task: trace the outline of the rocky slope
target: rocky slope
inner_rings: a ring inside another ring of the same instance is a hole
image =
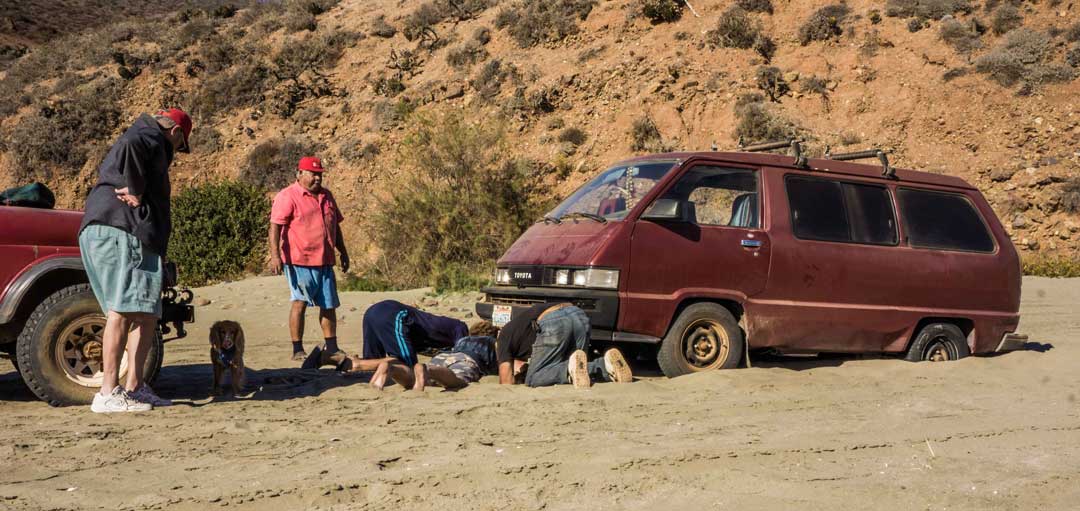
[[[1015,32],[996,34],[1000,6],[973,4],[945,16],[902,16],[906,2],[847,1],[848,14],[835,20],[839,34],[805,43],[805,24],[823,4],[796,0],[774,2],[771,13],[751,13],[748,18],[776,43],[771,63],[752,49],[717,47],[714,29],[728,15],[729,1],[695,0],[676,22],[654,23],[641,14],[641,0],[597,2],[571,34],[522,48],[500,13],[519,4],[505,0],[461,19],[435,19],[428,32],[404,34],[417,22],[414,12],[428,2],[389,0],[344,0],[319,16],[313,33],[265,28],[261,39],[276,55],[301,40],[341,32],[354,32],[333,66],[305,72],[295,81],[330,92],[300,95],[281,83],[266,90],[255,104],[222,111],[198,111],[201,133],[212,139],[211,146],[178,161],[173,172],[176,189],[214,178],[244,178],[254,149],[272,139],[297,138],[321,145],[332,169],[329,185],[347,204],[350,235],[356,254],[368,248],[362,222],[397,172],[397,151],[410,117],[418,112],[457,110],[481,123],[505,116],[511,151],[537,161],[556,194],[566,194],[603,166],[634,154],[634,123],[648,117],[661,135],[648,146],[696,150],[736,146],[737,99],[747,93],[774,92],[776,101],[764,100],[765,109],[778,119],[790,121],[819,153],[828,145],[838,152],[875,147],[887,149],[898,166],[960,176],[979,187],[989,198],[1024,253],[1080,254],[1080,79],[1044,79],[1043,63],[1063,73],[1080,37],[1080,7],[1073,2],[1018,3],[1019,30],[1029,30],[1043,38],[1034,61],[1013,63],[1014,85],[1001,86],[1000,67],[979,73],[980,58],[1001,49]],[[201,38],[164,65],[148,65],[125,83],[120,102],[122,120],[169,101],[184,103],[214,75],[185,72],[208,38]],[[29,172],[47,180],[68,207],[77,207],[94,173],[95,154],[83,165],[66,173]],[[213,23],[213,33],[249,38],[257,22],[241,13]],[[0,160],[0,185],[10,185],[26,172],[8,145]],[[985,34],[970,29],[966,46],[944,42],[941,29],[953,18],[963,27],[978,26]],[[28,104],[0,122],[0,134],[5,137],[37,107]],[[295,96],[288,116],[273,113],[275,101],[288,92]],[[778,67],[780,79],[759,87],[760,67]],[[121,64],[112,61],[93,69],[106,76],[117,72]],[[403,90],[386,92],[388,82],[399,76]],[[585,136],[566,137],[567,128],[579,128]],[[492,61],[499,61],[502,75],[491,71]]]

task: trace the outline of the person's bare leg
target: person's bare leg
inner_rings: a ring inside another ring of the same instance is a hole
[[[101,390],[102,395],[108,396],[119,384],[119,368],[128,338],[128,332],[131,326],[130,321],[124,315],[110,310],[107,314],[105,328],[102,335],[103,379]]]
[[[126,351],[128,355],[128,369],[125,388],[129,391],[133,391],[143,384],[145,363],[156,334],[156,318],[148,314],[132,314],[131,327],[129,332]]]
[[[388,363],[388,376],[396,383],[397,383],[407,390],[414,387],[414,383],[416,379],[412,368],[405,365],[395,359]]]
[[[426,364],[418,363],[413,367],[414,377],[413,390],[422,392],[424,389],[428,380],[427,369]]]
[[[458,389],[466,386],[467,382],[459,378],[448,368],[440,366],[427,365],[427,382],[436,384],[448,389]]]
[[[352,367],[350,371],[354,372],[361,371],[376,371],[381,363],[396,360],[392,358],[369,359],[365,359],[357,357],[352,357]]]
[[[336,338],[336,309],[320,309],[320,323],[323,333],[324,338]]]
[[[383,360],[378,365],[369,383],[374,388],[381,391],[385,387],[389,365],[389,360]]]
[[[290,329],[291,341],[302,341],[305,324],[305,315],[307,304],[302,301],[292,301],[289,319],[289,325]]]

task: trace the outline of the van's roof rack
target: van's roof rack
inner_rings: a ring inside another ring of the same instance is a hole
[[[807,167],[807,158],[802,153],[801,141],[795,138],[779,141],[761,143],[749,145],[744,145],[744,141],[741,136],[738,141],[738,150],[745,152],[765,152],[780,149],[790,148],[795,159],[795,166],[804,168]]]
[[[897,179],[894,168],[890,164],[887,157],[886,152],[880,149],[872,149],[861,151],[847,153],[831,154],[831,148],[827,146],[825,151],[824,158],[839,161],[848,161],[872,158],[877,158],[880,162],[882,166],[882,176],[889,179]]]

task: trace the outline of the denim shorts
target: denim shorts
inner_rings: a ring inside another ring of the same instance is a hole
[[[82,259],[92,290],[104,313],[111,311],[122,313],[144,313],[161,317],[161,295],[163,280],[162,257],[146,247],[133,235],[115,227],[97,224],[93,224],[85,227],[79,235],[79,245]]]
[[[290,289],[290,301],[301,301],[310,306],[316,306],[322,309],[336,309],[340,304],[336,286],[336,278],[334,273],[333,266],[303,266],[286,264],[284,270]]]

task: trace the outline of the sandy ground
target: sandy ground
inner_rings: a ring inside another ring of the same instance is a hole
[[[259,278],[197,290],[213,303],[200,309],[189,338],[169,344],[158,391],[180,404],[141,415],[101,416],[82,408],[56,409],[34,400],[12,373],[0,377],[0,414],[6,440],[0,447],[0,509],[335,509],[509,509],[1076,509],[1080,486],[1080,280],[1025,279],[1021,329],[1033,340],[1026,351],[943,364],[911,364],[895,360],[835,358],[758,360],[754,368],[702,374],[671,380],[649,376],[629,385],[603,384],[592,389],[501,387],[488,379],[456,393],[430,389],[420,395],[394,386],[378,393],[358,378],[289,369],[283,281]],[[227,318],[240,320],[247,330],[250,398],[210,399],[206,333],[211,321]],[[350,293],[344,295],[342,341],[350,351],[359,350],[359,324],[365,306],[386,297],[419,302],[424,291],[380,294]],[[443,297],[433,311],[465,317],[473,296]],[[309,321],[309,338],[316,338],[314,321]]]

